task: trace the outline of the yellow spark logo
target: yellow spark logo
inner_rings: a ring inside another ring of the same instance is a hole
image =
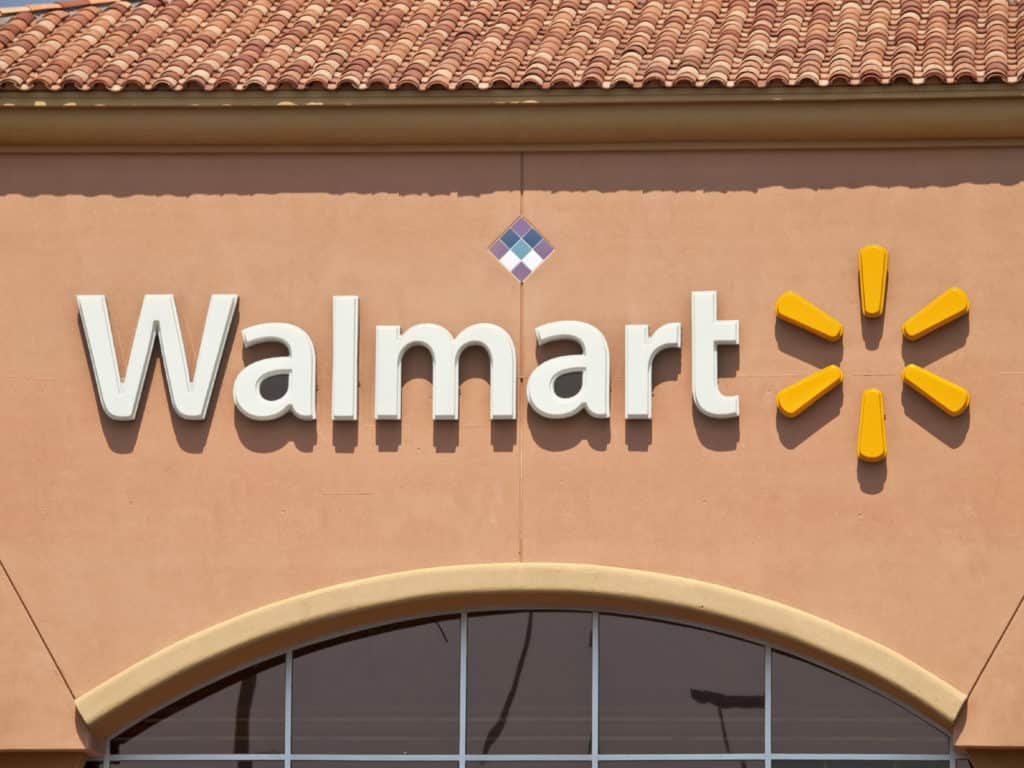
[[[944,292],[908,319],[902,326],[903,336],[912,343],[967,314],[970,306],[968,298],[962,289],[954,287]],[[859,256],[860,311],[867,318],[881,317],[884,311],[888,270],[888,251],[881,246],[871,244],[861,249]],[[952,418],[967,411],[970,399],[968,390],[917,365],[911,364],[904,368],[902,381]],[[833,343],[841,341],[843,325],[826,312],[794,292],[788,291],[779,296],[775,312],[779,319]],[[786,417],[795,418],[841,383],[844,375],[838,365],[830,365],[779,391],[777,398],[778,409]],[[882,391],[870,387],[862,393],[857,444],[859,459],[869,462],[881,462],[886,456],[885,418]]]

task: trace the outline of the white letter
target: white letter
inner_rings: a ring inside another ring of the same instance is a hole
[[[718,346],[722,344],[739,345],[739,324],[736,320],[717,320],[717,291],[693,291],[692,296],[692,387],[694,403],[701,413],[711,418],[733,418],[739,416],[739,397],[722,395],[718,387]]]
[[[124,379],[121,379],[105,295],[78,295],[77,303],[102,410],[111,419],[127,421],[135,420],[156,337],[160,339],[160,352],[172,408],[179,417],[190,420],[204,420],[237,304],[237,294],[213,294],[210,300],[196,363],[194,378],[190,378],[181,330],[173,295],[146,295],[143,300]]]
[[[561,321],[542,325],[536,328],[537,342],[541,345],[554,341],[567,340],[579,344],[582,353],[557,357],[540,364],[530,375],[527,386],[527,399],[534,411],[547,418],[557,419],[568,418],[584,410],[595,418],[610,418],[609,399],[609,353],[606,339],[598,329],[586,323],[574,321]],[[554,391],[555,380],[564,374],[582,373],[582,385],[579,391],[571,397],[561,397]]]
[[[625,414],[627,419],[652,419],[652,369],[654,358],[661,352],[667,349],[681,347],[681,324],[677,322],[663,325],[650,336],[647,324],[626,325],[625,330],[626,359],[625,364]]]
[[[397,420],[401,418],[401,367],[404,354],[413,346],[422,346],[429,350],[433,361],[433,420],[457,420],[459,405],[459,360],[464,350],[471,346],[482,346],[489,355],[491,364],[490,375],[491,382],[490,417],[495,420],[516,419],[516,358],[514,342],[505,330],[494,324],[480,323],[469,326],[453,339],[451,332],[439,325],[427,323],[412,326],[403,334],[398,326],[377,326],[376,333],[375,417],[379,420]]]
[[[244,348],[263,343],[280,343],[288,349],[288,355],[259,360],[245,367],[237,376],[234,386],[234,401],[237,409],[246,417],[254,420],[267,421],[279,418],[291,412],[300,420],[315,420],[315,351],[311,338],[299,327],[286,323],[266,323],[246,328],[241,332]],[[260,390],[260,385],[266,379],[282,375],[288,375],[288,387],[284,395],[276,400],[266,400]]]
[[[336,421],[352,421],[357,419],[358,407],[358,347],[359,335],[358,296],[334,296],[333,301],[332,417]]]

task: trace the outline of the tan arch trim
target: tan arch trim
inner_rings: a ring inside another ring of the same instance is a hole
[[[879,688],[947,728],[951,726],[966,698],[965,694],[889,648],[821,618],[777,602],[729,588],[681,577],[612,567],[577,564],[511,563],[438,567],[369,578],[313,591],[261,607],[187,637],[145,658],[76,699],[80,715],[96,736],[105,737],[168,701],[243,664],[344,629],[428,613],[486,606],[521,605],[568,605],[628,611],[692,621],[756,638],[826,663]]]

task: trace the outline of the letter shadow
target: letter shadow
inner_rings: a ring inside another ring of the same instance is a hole
[[[947,446],[951,448],[959,447],[965,440],[970,428],[970,407],[961,415],[954,417],[949,416],[908,386],[904,384],[901,401],[905,415]]]
[[[887,461],[883,461],[874,463],[857,460],[857,474],[859,486],[864,494],[875,495],[881,493],[884,488],[887,477]]]
[[[307,421],[299,419],[290,414],[270,421],[257,421],[249,419],[236,409],[234,413],[234,425],[239,439],[247,449],[260,453],[268,453],[276,451],[291,443],[301,452],[312,452],[317,442],[316,421]],[[261,359],[287,354],[287,350],[283,345],[272,343],[264,343],[242,351],[243,363],[247,366]],[[274,400],[284,396],[288,386],[287,376],[269,378],[261,384],[261,392],[266,399]]]
[[[834,342],[830,342],[776,318],[775,327],[775,337],[779,350],[810,364],[817,368],[822,368],[833,364],[840,365],[843,355],[843,344]],[[727,349],[722,346],[721,350]]]
[[[696,405],[692,405],[692,418],[698,438],[704,447],[714,451],[723,452],[736,450],[739,441],[740,431],[739,418],[717,419],[706,416],[697,409]]]
[[[515,448],[517,440],[517,424],[516,420],[492,420],[490,428],[492,448],[497,452],[512,452]]]
[[[827,394],[821,399],[795,418],[788,418],[776,409],[776,421],[777,431],[781,442],[789,450],[795,449],[828,423],[837,417],[841,410],[844,398],[843,389],[840,385]]]
[[[681,349],[670,349],[664,351],[656,356],[652,365],[652,392],[661,383],[678,380],[681,370]],[[652,443],[653,439],[653,419],[633,419],[625,421],[625,438],[628,451],[647,451]]]
[[[428,349],[421,347],[411,348],[404,356],[402,363],[402,387],[411,380],[420,379],[433,382],[433,361]],[[459,361],[459,386],[470,379],[480,379],[490,384],[490,360],[485,350],[478,347],[472,347],[465,350]],[[439,453],[454,453],[460,444],[460,420],[452,421],[434,420],[432,428],[432,440],[435,451]],[[375,424],[375,442],[380,452],[395,452],[399,450],[402,440],[402,420],[392,421],[377,420]],[[492,421],[490,425],[492,447],[497,451],[507,452],[514,450],[516,439],[515,421]]]
[[[905,364],[916,364],[924,367],[965,346],[970,332],[970,317],[967,315],[942,328],[926,336],[915,341],[910,341],[903,337],[902,344],[902,353]]]
[[[861,327],[862,335],[865,345],[868,350],[877,350],[884,334],[884,317],[879,317],[871,318],[861,315]]]
[[[877,350],[884,334],[884,311],[882,316],[873,318],[865,317],[861,312],[860,317],[862,336],[867,350]],[[888,273],[883,300],[883,308],[885,304],[892,280],[892,275]],[[860,305],[860,277],[858,272],[856,279],[856,296],[858,296],[858,309]]]
[[[332,444],[336,453],[353,453],[358,445],[359,432],[358,427],[358,421],[332,421]]]
[[[119,421],[109,418],[103,411],[91,364],[84,329],[79,318],[78,326],[86,367],[86,374],[91,382],[97,411],[104,437],[111,451],[120,454],[128,454],[134,451],[149,398],[156,367],[159,358],[167,406],[171,414],[173,431],[180,448],[189,453],[200,453],[205,449],[220,395],[226,370],[226,362],[233,350],[237,327],[237,313],[232,319],[224,349],[221,365],[214,382],[205,419],[198,421],[183,419],[173,412],[169,390],[162,366],[162,352],[159,337],[154,341],[153,351],[144,379],[139,406],[134,421]],[[127,365],[126,357],[118,363],[123,367]],[[188,359],[194,363],[194,356]]]
[[[418,347],[410,349],[404,356],[401,365],[401,380],[404,416],[404,389],[407,382],[417,379],[432,381],[432,358],[426,349]],[[375,441],[378,451],[386,453],[397,452],[400,448],[402,440],[402,419],[396,420],[375,420]]]
[[[541,416],[530,410],[527,416],[527,424],[533,439],[543,449],[556,452],[568,450],[585,441],[593,450],[606,451],[610,443],[610,419],[595,418],[584,412],[566,419],[549,419]]]
[[[696,433],[702,445],[710,450],[722,452],[736,450],[740,436],[740,418],[719,419],[711,418],[701,413],[694,404],[691,408],[693,421]],[[723,345],[718,347],[718,371],[719,379],[736,378],[740,365],[740,347],[736,345]]]
[[[400,448],[402,437],[402,424],[400,420],[376,420],[375,425],[375,441],[379,452],[397,452]]]
[[[441,453],[454,453],[458,448],[460,437],[459,421],[449,420],[433,420],[433,444],[436,452]]]

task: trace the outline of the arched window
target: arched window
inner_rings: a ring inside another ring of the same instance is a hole
[[[103,767],[144,768],[958,768],[948,734],[885,696],[845,677],[777,649],[712,630],[660,620],[601,612],[561,610],[508,610],[444,615],[364,630],[299,648],[235,673],[156,712],[111,739]]]

